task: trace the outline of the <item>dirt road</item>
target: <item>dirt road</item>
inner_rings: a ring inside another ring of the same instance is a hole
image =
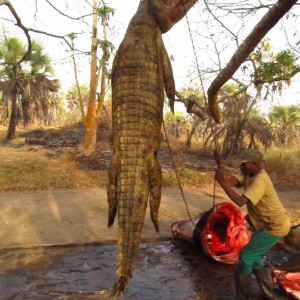
[[[33,245],[50,244],[81,243],[99,241],[117,241],[117,220],[112,229],[107,229],[107,205],[106,190],[97,188],[78,190],[43,191],[31,193],[0,193],[0,221],[1,225],[0,236],[0,248],[17,247]],[[143,236],[144,239],[160,239],[172,236],[171,235],[170,227],[173,222],[188,218],[183,200],[179,190],[173,189],[164,189],[160,209],[160,233],[156,234],[148,213],[145,222]],[[212,204],[212,198],[203,192],[193,191],[185,192],[191,215],[193,216],[203,210],[210,208]]]
[[[106,190],[97,188],[78,190],[56,190],[22,193],[0,193],[0,248],[25,247],[32,245],[59,244],[73,243],[108,242],[117,240],[117,222],[111,229],[107,229],[107,205]],[[149,217],[149,211],[147,213],[142,236],[144,240],[159,240],[171,237],[170,225],[174,222],[188,219],[186,208],[179,189],[171,188],[164,188],[162,194],[162,198],[159,212],[160,224],[160,234],[156,233]],[[206,189],[196,190],[190,189],[184,193],[192,217],[212,207],[212,189]],[[300,192],[287,191],[279,193],[284,204],[291,213],[294,219],[299,218],[300,212]],[[218,189],[215,197],[217,202],[229,201],[227,196]]]

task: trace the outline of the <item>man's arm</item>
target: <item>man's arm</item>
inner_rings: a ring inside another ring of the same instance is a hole
[[[232,191],[232,187],[237,185],[240,183],[239,182],[236,177],[228,175],[225,174],[225,172],[224,168],[220,169],[217,169],[216,173],[215,174],[215,179],[220,185],[226,193],[231,200],[240,207],[244,206],[248,201],[247,197],[243,195],[242,196],[237,193],[233,190]]]

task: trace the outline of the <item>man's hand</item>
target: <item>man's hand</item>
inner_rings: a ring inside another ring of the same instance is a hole
[[[216,169],[215,175],[215,179],[220,185],[232,201],[238,205],[240,207],[241,207],[246,204],[248,200],[246,196],[242,195],[241,197],[239,194],[232,190],[232,187],[237,185],[238,181],[236,177],[229,175],[227,175],[224,167],[223,167]]]
[[[216,170],[215,175],[215,179],[224,189],[224,186],[228,186],[230,187],[237,186],[239,183],[236,177],[234,176],[233,176],[225,170],[224,166],[221,168]]]
[[[217,166],[217,168],[215,174],[215,179],[223,188],[223,185],[227,183],[227,177],[225,172],[225,168],[223,164],[222,163],[221,158],[219,152],[215,150],[214,153],[214,158],[216,162]]]
[[[222,187],[223,185],[228,183],[228,179],[226,174],[225,173],[225,169],[223,168],[219,169],[217,169],[215,173],[215,179]]]

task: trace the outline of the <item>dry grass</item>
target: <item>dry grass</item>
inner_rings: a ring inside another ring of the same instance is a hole
[[[106,187],[108,179],[105,167],[101,166],[100,155],[102,150],[106,150],[110,147],[108,142],[104,139],[97,147],[97,153],[91,157],[87,158],[82,156],[80,149],[68,148],[64,148],[46,149],[41,146],[25,145],[25,138],[21,135],[27,131],[22,130],[18,130],[17,135],[17,139],[9,143],[4,142],[6,136],[7,128],[0,126],[0,192],[7,191],[30,191],[56,189],[67,189],[93,187]],[[179,142],[175,139],[170,141],[175,161],[177,167],[181,185],[186,186],[202,186],[211,181],[211,174],[184,169],[185,157],[181,154],[189,150],[184,146],[184,141]],[[45,134],[45,138],[57,138],[67,136],[82,137],[81,127],[73,124],[72,126],[68,126],[58,129],[49,128]],[[178,186],[175,171],[163,172],[163,186]],[[165,143],[166,152],[169,152]]]
[[[169,135],[168,138],[168,140],[171,146],[171,150],[175,153],[180,152],[197,152],[201,150],[203,150],[203,146],[199,139],[198,141],[194,138],[193,137],[191,149],[186,146],[186,137],[184,136],[182,136],[179,138]],[[167,143],[167,141],[166,138],[162,144],[162,147],[167,149],[168,148]]]
[[[270,172],[274,171],[275,172],[279,171],[284,172],[289,172],[300,168],[300,149],[296,147],[283,147],[279,148],[271,147],[265,152],[266,167]]]
[[[92,162],[85,162],[85,168],[81,159],[77,159],[79,151],[70,149],[64,150],[59,149],[55,150],[44,149],[40,146],[29,146],[25,145],[20,148],[5,146],[0,146],[0,192],[7,191],[30,191],[56,189],[67,189],[93,187],[105,187],[107,184],[107,170],[94,170],[90,167]],[[202,173],[180,167],[177,169],[180,182],[183,186],[193,186],[198,187],[211,183],[212,177],[210,173]],[[163,186],[178,186],[175,171],[163,172]]]
[[[266,163],[265,164],[265,168],[269,174],[273,182],[277,189],[286,190],[300,189],[300,149],[296,147],[284,147],[278,148],[272,147],[266,151],[265,156]]]
[[[2,131],[0,126],[0,141],[3,141],[6,137],[6,133],[3,129]]]
[[[212,184],[214,179],[213,178],[213,173],[211,172],[201,172],[189,169],[184,168],[180,168],[178,169],[177,169],[179,181],[180,181],[180,185],[184,187],[203,187]],[[177,177],[175,171],[174,171],[167,173],[163,173],[163,186],[166,187],[166,186],[171,187],[178,186],[178,182]]]
[[[25,138],[19,137],[11,143],[5,143],[6,128],[0,126],[0,192],[7,191],[30,191],[56,189],[68,189],[92,187],[106,187],[108,179],[107,176],[107,170],[102,165],[100,158],[102,150],[106,150],[110,147],[108,141],[102,141],[98,146],[98,153],[88,159],[81,156],[81,151],[73,148],[64,148],[46,149],[41,146],[31,146],[24,143]],[[270,148],[265,153],[266,162],[265,168],[271,176],[275,184],[281,185],[285,188],[300,188],[299,184],[300,180],[300,149],[296,148]],[[202,172],[185,168],[186,160],[194,161],[195,157],[188,155],[197,153],[197,161],[202,157],[207,157],[208,153],[202,153],[199,146],[194,145],[193,149],[187,149],[183,142],[171,138],[170,141],[174,160],[177,170],[180,183],[183,187],[199,187],[208,186],[213,183],[213,172]],[[163,186],[174,186],[178,187],[177,177],[175,171],[171,171],[163,168]],[[167,154],[169,150],[166,143],[162,143],[162,148]],[[47,134],[59,135],[58,131],[50,130]],[[78,129],[71,131],[77,133]],[[66,130],[62,130],[63,135]],[[70,136],[69,131],[67,136]]]
[[[84,170],[77,165],[74,161],[70,160],[68,153],[61,153],[51,150],[47,150],[37,147],[30,147],[26,146],[19,148],[9,147],[0,147],[0,191],[30,191],[39,190],[60,189],[79,188],[101,186],[107,185],[107,178],[106,171],[102,171]]]

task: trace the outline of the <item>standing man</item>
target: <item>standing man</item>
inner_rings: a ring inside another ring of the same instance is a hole
[[[284,236],[288,234],[290,230],[290,220],[282,204],[279,199],[271,181],[267,173],[261,166],[264,161],[262,152],[252,149],[246,149],[240,157],[241,161],[240,167],[241,175],[233,176],[225,173],[225,169],[223,166],[216,171],[215,178],[231,200],[240,207],[246,205],[249,218],[255,230],[254,234],[248,244],[240,251],[235,278],[237,296],[241,299],[251,299],[251,275],[253,271],[262,292],[267,299],[275,299],[272,280],[271,269],[263,266],[262,256],[277,243],[282,240]],[[244,191],[242,195],[235,192],[232,187],[244,187]]]

